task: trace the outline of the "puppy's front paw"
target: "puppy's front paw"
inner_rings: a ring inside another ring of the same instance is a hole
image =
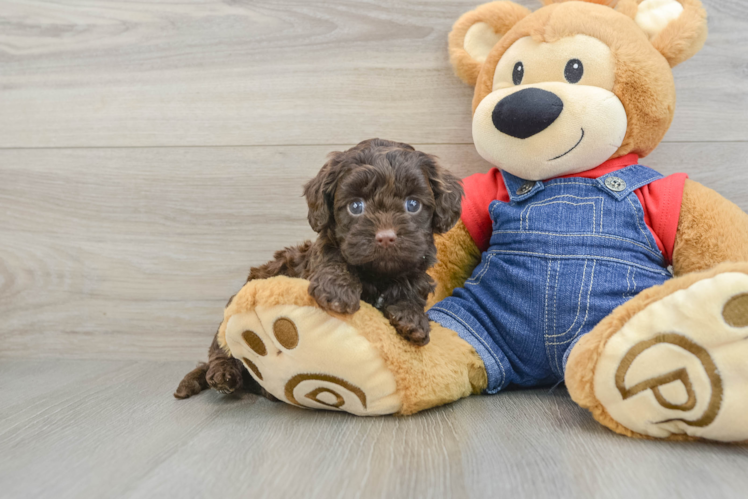
[[[313,280],[310,284],[309,289],[309,293],[323,309],[343,314],[352,314],[356,312],[360,309],[360,291],[345,285],[331,282],[322,282]]]
[[[390,310],[386,311],[389,320],[400,336],[412,343],[419,346],[425,346],[430,340],[429,334],[430,332],[430,326],[428,318],[423,311],[405,310]]]
[[[230,394],[240,387],[242,380],[242,373],[235,363],[231,360],[220,360],[211,364],[207,372],[206,377],[209,386],[222,394]]]

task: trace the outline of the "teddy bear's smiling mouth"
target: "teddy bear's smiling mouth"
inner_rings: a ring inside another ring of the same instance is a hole
[[[570,149],[564,153],[560,155],[549,160],[547,161],[553,161],[558,159],[568,154],[576,148],[582,141],[584,137],[585,133],[583,127],[581,130],[581,136],[577,143]]]

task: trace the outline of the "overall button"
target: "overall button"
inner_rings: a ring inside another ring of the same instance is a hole
[[[613,191],[618,192],[623,191],[626,187],[626,182],[619,177],[613,176],[609,176],[611,177],[606,178],[605,183],[606,187],[607,187]]]
[[[519,196],[526,194],[531,191],[535,184],[535,182],[530,181],[526,181],[517,189],[516,194]]]

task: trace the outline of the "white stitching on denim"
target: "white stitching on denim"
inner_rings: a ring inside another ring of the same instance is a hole
[[[557,204],[568,204],[574,206],[579,206],[588,204],[592,205],[593,211],[592,228],[594,233],[596,218],[596,208],[594,202],[573,203],[566,201],[555,201],[548,203],[540,203],[527,207],[527,213],[525,217],[525,222],[526,230],[529,230],[529,223],[530,209],[537,207],[552,205]]]
[[[547,260],[547,274],[545,294],[544,315],[544,337],[548,337],[548,310],[549,306],[548,301],[548,293],[549,289],[550,281],[551,260]],[[549,362],[551,358],[550,352],[546,342],[546,354]]]
[[[477,340],[491,353],[500,369],[502,374],[502,379],[499,386],[503,385],[506,379],[506,374],[498,355],[494,352],[484,339],[479,336],[465,321],[455,315],[455,314],[448,310],[437,306],[432,306],[430,310],[436,310],[444,313],[451,317],[470,331]]]
[[[604,203],[605,199],[603,198],[602,198],[601,202],[601,206],[600,213],[601,211],[600,222],[600,232],[602,235],[603,229],[604,209]]]
[[[634,269],[632,273],[632,280],[633,284],[632,297],[637,294],[636,290],[637,286],[636,284],[635,277],[636,270]]]
[[[524,231],[502,230],[497,230],[492,232],[492,236],[499,234],[537,234],[553,236],[572,237],[582,236],[585,237],[591,237],[611,239],[627,242],[640,247],[662,260],[663,258],[662,253],[658,251],[656,252],[650,247],[645,246],[633,240],[614,236],[590,233],[576,233],[572,234],[564,233],[557,233],[537,231]]]
[[[584,313],[584,318],[582,321],[582,323],[574,334],[574,336],[568,340],[565,340],[562,342],[551,343],[550,345],[558,345],[567,344],[572,341],[579,336],[579,331],[580,333],[590,315],[590,297],[592,294],[592,286],[595,281],[595,266],[597,265],[597,261],[593,260],[592,263],[592,271],[590,274],[590,283],[587,289],[587,308]],[[556,363],[556,367],[559,368],[558,363]],[[584,282],[581,287],[584,288]],[[576,319],[574,322],[576,323]]]
[[[652,248],[651,242],[648,236],[644,231],[641,226],[639,220],[639,215],[637,210],[631,199],[627,197],[626,199],[631,205],[634,210],[635,217],[634,218],[636,222],[637,226],[644,237],[646,241],[649,248]]]
[[[562,342],[554,343],[549,344],[555,346],[560,345],[564,345],[568,344],[577,338],[582,329],[586,323],[587,319],[589,315],[589,308],[591,292],[593,286],[594,280],[594,274],[596,265],[596,261],[593,260],[593,268],[592,268],[590,280],[588,288],[587,304],[585,316],[582,322],[572,338]],[[558,358],[557,347],[553,347],[556,351],[556,355],[554,359],[556,363],[556,367],[559,372],[563,371],[559,365]]]
[[[574,334],[570,339],[559,342],[552,342],[548,344],[554,346],[553,348],[556,355],[554,356],[553,360],[556,364],[556,368],[560,374],[562,371],[558,359],[558,346],[569,344],[579,337],[579,332],[581,332],[590,314],[590,295],[592,295],[592,286],[595,281],[595,266],[598,262],[593,260],[592,263],[592,272],[590,276],[590,283],[587,289],[587,308],[584,313],[584,318]],[[582,285],[583,289],[584,285]]]
[[[594,275],[597,261],[593,259],[593,267],[591,273],[590,281],[588,289],[587,305],[585,316],[579,328],[573,337],[576,338],[586,323],[587,319],[589,315],[589,308],[591,292],[594,282]]]
[[[553,332],[555,333],[557,330],[557,309],[556,304],[557,306],[558,288],[559,278],[561,271],[561,260],[558,260],[557,263],[556,282],[554,292],[554,321]]]
[[[520,215],[520,220],[524,219],[527,230],[529,230],[529,220],[530,210],[535,207],[545,206],[560,203],[569,204],[575,206],[588,204],[592,204],[593,208],[593,233],[596,220],[596,208],[594,202],[577,203],[573,203],[566,201],[551,201],[560,198],[571,198],[581,200],[591,200],[604,199],[601,197],[580,197],[572,195],[564,194],[562,195],[558,195],[536,203],[531,204],[524,208]],[[520,229],[523,227],[520,223]]]
[[[630,282],[629,277],[631,270],[631,266],[627,266],[627,273],[626,277],[627,283],[627,289],[622,295],[622,299],[627,299],[627,296],[630,290]]]
[[[575,325],[580,313],[581,307],[581,299],[583,292],[584,285],[586,274],[586,269],[588,261],[585,260],[583,271],[582,281],[580,285],[580,290],[578,300],[578,304],[577,313],[572,323],[566,331],[560,334],[548,335],[545,337],[557,337],[565,335],[570,332]]]
[[[549,306],[548,301],[548,295],[550,280],[551,261],[549,259],[547,262],[548,271],[547,269],[547,275],[545,295],[544,319],[544,327],[545,335],[548,336],[548,310]]]
[[[644,181],[640,184],[634,184],[635,188],[628,190],[625,197],[620,200],[625,199],[633,206],[633,204],[629,196],[631,194],[636,190],[654,181],[662,178],[663,177],[659,174]],[[597,179],[590,183],[574,182],[564,182],[546,183],[545,188],[551,187],[573,185],[593,186],[597,184]],[[638,228],[644,237],[648,247],[653,250],[651,237],[642,229],[639,221],[638,214],[634,206],[636,216],[635,218]],[[601,212],[601,233],[602,231],[602,223],[603,215]],[[521,229],[522,222],[520,222],[520,227]],[[620,194],[616,193],[616,197]],[[566,195],[558,195],[562,197]]]
[[[494,255],[489,253],[483,269],[481,271],[476,277],[476,279],[468,280],[466,281],[466,285],[475,286],[480,284],[483,276],[486,274],[490,266],[490,263]]]
[[[549,254],[536,252],[532,252],[509,250],[490,250],[488,253],[500,254],[499,253],[505,254],[528,255],[551,258],[558,259],[575,259],[579,260],[584,259],[591,259],[607,261],[621,263],[635,267],[658,274],[667,276],[669,275],[666,270],[647,267],[636,263],[610,257],[591,255],[569,255]]]
[[[520,214],[520,221],[524,220],[525,216],[525,212],[534,206],[541,204],[546,204],[544,203],[558,198],[567,197],[578,199],[586,200],[591,199],[596,199],[599,197],[580,197],[572,195],[562,194],[563,195],[558,195],[536,202],[537,203],[532,203],[525,207]]]
[[[591,183],[573,182],[563,182],[545,183],[544,185],[546,188],[559,186],[576,185],[580,185],[589,187],[592,186],[598,186],[601,184],[597,181],[607,176],[602,177],[597,179],[590,179]],[[658,174],[658,175],[649,179],[645,181],[641,184],[633,183],[632,185],[636,186],[635,188],[631,189],[626,192],[625,196],[627,196],[637,189],[638,189],[652,182],[663,178],[662,174]],[[620,195],[620,193],[615,193],[616,196]],[[603,186],[605,181],[602,181]],[[610,190],[607,187],[606,190]]]
[[[551,187],[563,186],[574,185],[580,185],[588,187],[594,187],[598,184],[595,180],[591,180],[593,181],[589,183],[575,182],[562,182],[546,183],[545,186],[546,188]]]

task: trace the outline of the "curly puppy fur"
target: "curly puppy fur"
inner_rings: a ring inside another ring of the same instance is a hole
[[[401,336],[418,346],[428,344],[430,327],[425,311],[428,296],[435,290],[435,282],[426,272],[435,264],[437,252],[433,235],[448,232],[460,218],[463,192],[460,180],[438,164],[435,157],[418,151],[406,144],[371,138],[344,152],[333,152],[317,176],[305,185],[304,192],[308,205],[308,221],[318,237],[315,241],[277,251],[271,262],[251,269],[247,281],[282,276],[309,279],[309,294],[325,309],[345,314],[356,313],[362,300],[380,309]],[[201,364],[185,376],[174,395],[182,400],[210,386],[225,395],[241,387],[268,396],[250,376],[241,363],[226,354],[214,339],[209,350],[209,363]]]

